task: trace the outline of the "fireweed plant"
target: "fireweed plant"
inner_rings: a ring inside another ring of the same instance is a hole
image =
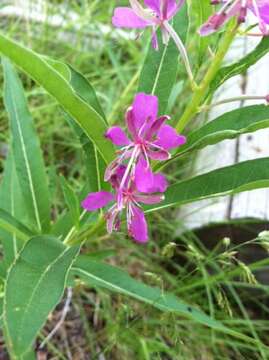
[[[136,95],[133,105],[126,111],[126,124],[133,140],[130,140],[122,129],[116,126],[111,127],[104,135],[117,146],[123,147],[117,151],[118,156],[107,168],[105,172],[105,180],[110,182],[115,191],[114,197],[111,193],[102,191],[96,193],[92,193],[83,201],[82,206],[89,211],[93,211],[102,207],[113,200],[117,202],[108,211],[106,215],[107,221],[107,228],[109,233],[120,228],[120,220],[119,215],[124,208],[126,208],[127,216],[127,225],[129,233],[137,242],[146,242],[148,239],[148,233],[145,218],[139,203],[150,204],[155,204],[161,202],[165,197],[155,193],[164,193],[167,188],[167,183],[165,177],[161,174],[154,174],[151,169],[150,162],[151,159],[161,161],[168,160],[171,156],[168,151],[179,146],[184,144],[186,140],[184,136],[177,134],[174,128],[166,123],[170,116],[164,116],[158,117],[158,100],[156,96],[148,95],[141,93]]]
[[[164,311],[181,316],[177,328],[182,326],[182,316],[192,321],[184,323],[182,334],[192,334],[185,344],[192,343],[194,323],[210,328],[210,338],[233,343],[229,337],[237,337],[238,347],[257,349],[261,359],[266,359],[268,350],[254,328],[240,324],[240,328],[232,322],[223,323],[215,318],[221,318],[216,311],[205,314],[202,304],[198,301],[200,310],[166,291],[165,282],[161,288],[148,286],[104,261],[110,252],[104,249],[97,255],[91,253],[94,245],[103,246],[105,239],[118,246],[115,239],[128,238],[126,246],[144,250],[144,255],[154,245],[154,257],[160,244],[152,235],[161,231],[160,214],[156,217],[155,232],[148,228],[146,218],[150,213],[200,200],[268,186],[269,172],[269,157],[242,162],[180,181],[174,173],[167,179],[169,163],[178,164],[178,169],[183,169],[181,159],[204,147],[248,133],[269,127],[269,94],[240,95],[214,102],[214,92],[227,80],[236,75],[243,74],[269,51],[269,0],[253,0],[201,1],[197,7],[197,1],[169,0],[130,0],[129,6],[115,8],[112,17],[113,36],[118,34],[118,28],[145,34],[149,40],[144,63],[124,90],[113,108],[108,121],[93,87],[84,76],[70,65],[37,53],[21,45],[0,32],[0,45],[4,82],[4,103],[10,123],[10,143],[0,187],[0,238],[2,246],[0,280],[3,291],[3,309],[1,321],[6,344],[11,359],[35,359],[34,347],[44,348],[60,325],[49,334],[44,332],[43,326],[50,313],[61,299],[66,288],[72,293],[72,288],[98,287],[128,296]],[[61,205],[50,198],[53,185],[49,187],[45,163],[21,82],[11,62],[22,70],[42,87],[58,102],[67,121],[79,141],[85,160],[84,187],[78,194],[62,175],[58,181],[65,204]],[[192,255],[193,268],[203,269],[201,278],[196,274],[176,275],[176,283],[180,282],[180,295],[187,299],[194,288],[205,285],[208,295],[207,280],[224,279],[223,262],[214,257],[209,261],[192,246],[186,243]],[[248,99],[260,100],[261,104],[238,108],[202,125],[198,120],[201,113],[205,113],[215,106],[229,102]],[[257,35],[258,45],[242,59],[235,59],[227,66],[223,65],[224,59],[236,38]],[[188,48],[187,35],[190,22],[194,31],[195,52]],[[181,97],[176,83],[179,64],[183,75],[184,89]],[[239,266],[229,272],[229,280],[240,277],[247,267]],[[173,104],[178,102],[184,110],[179,115],[176,111],[170,114]],[[119,119],[120,109],[125,112],[125,121],[117,125],[113,122]],[[172,226],[166,226],[170,233],[164,238],[173,240]],[[212,333],[212,329],[225,335],[221,338]],[[181,338],[176,338],[176,344],[184,344]],[[44,338],[42,342],[34,343],[38,337]],[[143,48],[141,37],[136,42]],[[212,291],[210,303],[215,303]],[[135,91],[137,79],[139,84]]]

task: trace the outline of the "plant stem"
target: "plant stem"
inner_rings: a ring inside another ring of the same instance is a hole
[[[87,229],[76,236],[73,236],[70,238],[68,240],[65,244],[69,246],[74,246],[72,245],[80,244],[87,240],[87,238],[88,238],[96,234],[100,229],[104,227],[105,223],[105,219],[104,216],[101,216],[95,225],[90,227],[91,228]]]
[[[202,106],[200,109],[200,111],[207,111],[211,109],[213,107],[229,103],[238,101],[255,100],[263,100],[267,101],[267,96],[246,95],[245,95],[241,95],[236,97],[224,99],[217,102],[213,103],[209,105]]]
[[[182,116],[179,120],[176,126],[176,130],[181,133],[182,131],[195,114],[199,112],[199,107],[202,101],[211,82],[214,78],[220,67],[225,56],[228,51],[237,31],[237,23],[236,27],[233,21],[228,28],[216,54],[216,55],[203,80],[194,92],[192,99]]]

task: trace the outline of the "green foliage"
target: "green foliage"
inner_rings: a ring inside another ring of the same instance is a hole
[[[190,12],[191,26],[193,26],[195,32],[192,36],[192,40],[194,43],[196,48],[194,49],[197,51],[198,65],[201,65],[205,57],[207,50],[207,48],[210,42],[210,37],[201,37],[198,33],[197,29],[199,29],[204,22],[208,19],[212,12],[212,6],[208,0],[202,0],[198,1],[194,0],[189,0],[190,8]]]
[[[178,153],[182,153],[203,148],[209,145],[212,145],[227,139],[232,139],[241,135],[241,134],[254,132],[258,130],[268,128],[269,126],[269,107],[264,105],[255,105],[237,109],[229,112],[228,112],[213,120],[196,130],[195,130],[189,134],[187,143],[179,149]]]
[[[97,213],[91,214],[81,210],[80,202],[86,193],[108,188],[103,180],[104,168],[114,157],[114,147],[103,137],[108,125],[101,103],[114,114],[126,111],[128,98],[132,98],[137,77],[137,68],[142,52],[138,44],[123,40],[124,47],[115,46],[115,39],[104,35],[95,50],[91,49],[93,35],[88,29],[103,8],[107,16],[101,16],[102,21],[107,21],[108,6],[96,1],[81,5],[72,0],[68,6],[79,10],[84,20],[83,30],[76,31],[75,44],[63,41],[59,50],[55,28],[43,27],[46,40],[37,42],[28,27],[25,42],[45,53],[56,54],[55,58],[63,58],[69,53],[69,61],[86,74],[85,77],[69,65],[39,54],[22,46],[5,36],[0,34],[0,52],[44,88],[57,104],[50,99],[26,78],[22,77],[27,99],[19,79],[7,59],[3,59],[5,84],[5,104],[10,116],[11,132],[11,144],[0,186],[0,237],[4,258],[0,265],[0,313],[4,294],[4,312],[1,320],[11,359],[33,359],[35,355],[31,347],[37,336],[45,337],[42,328],[49,314],[61,299],[66,286],[76,286],[75,308],[79,308],[83,326],[86,330],[87,349],[92,357],[99,357],[101,352],[108,358],[145,359],[165,358],[191,360],[200,357],[222,359],[236,356],[250,358],[249,352],[265,359],[268,353],[262,335],[268,326],[266,320],[262,322],[250,319],[237,288],[244,287],[262,291],[262,302],[268,294],[267,287],[257,283],[251,269],[262,270],[268,266],[268,259],[251,264],[249,268],[241,262],[235,265],[237,248],[228,243],[224,253],[218,255],[219,244],[211,252],[194,236],[182,235],[180,241],[173,236],[179,225],[170,212],[153,214],[151,241],[146,247],[139,247],[116,234],[109,238],[105,233],[104,222]],[[171,184],[162,203],[146,208],[148,212],[201,200],[269,186],[269,158],[244,162]],[[160,114],[167,112],[168,101],[171,112],[175,104],[187,102],[186,90],[190,91],[185,76],[174,86],[181,62],[175,44],[170,40],[168,47],[163,46],[159,30],[159,53],[149,47],[143,66],[138,89],[159,96]],[[186,135],[189,142],[178,151],[177,156],[247,133],[267,128],[269,124],[269,109],[261,104],[231,111]],[[194,102],[186,105],[196,110],[187,112],[189,122],[203,109],[202,101],[229,78],[244,72],[268,52],[268,39],[264,38],[255,50],[235,64],[219,69],[222,59],[210,73],[218,75],[203,89]],[[175,18],[173,25],[185,44],[189,28],[197,30],[213,9],[208,1],[189,0]],[[191,62],[196,64],[198,77],[202,78],[209,62],[206,56],[211,39],[191,33],[189,48],[192,53]],[[46,171],[37,134],[26,103],[31,105],[35,120],[42,130],[39,135],[46,147],[45,160],[50,178],[49,191]],[[65,117],[76,137],[63,122],[58,126],[61,114],[55,110],[58,105],[64,110]],[[82,255],[77,258],[79,246],[65,247],[69,239],[78,242],[83,241]],[[102,262],[107,257],[111,263],[120,263],[128,272]],[[55,347],[51,352],[59,359],[65,358]],[[267,304],[256,302],[268,316]],[[5,127],[0,139],[6,144],[7,132]],[[102,289],[119,294],[111,299]],[[178,173],[172,172],[171,179],[178,178]],[[143,274],[148,276],[146,283],[142,283]],[[156,282],[154,287],[148,285],[149,280]],[[67,26],[69,36],[74,28]],[[15,30],[16,38],[24,36]],[[172,247],[167,255],[168,241]],[[125,303],[121,295],[129,297]],[[82,162],[87,172],[81,171]],[[109,6],[111,11],[114,5],[112,1]],[[39,33],[31,29],[37,38]],[[50,203],[50,194],[53,201],[53,208]],[[91,313],[83,314],[85,309]]]
[[[159,99],[159,113],[160,115],[165,113],[173,86],[175,82],[178,69],[178,50],[171,38],[167,47],[162,44],[162,37],[159,29],[158,34],[159,51],[155,51],[149,43],[149,48],[141,74],[140,78],[138,91],[156,95]],[[185,43],[189,24],[188,20],[187,5],[185,4],[179,13],[174,17],[174,29]]]
[[[23,219],[25,212],[24,202],[23,202],[14,165],[13,158],[11,150],[7,159],[5,165],[4,175],[1,183],[0,190],[0,202],[2,209],[6,211],[6,216],[2,216],[0,220],[0,238],[3,245],[4,264],[7,269],[16,256],[21,247],[23,243],[19,237],[13,232],[8,232],[3,229],[5,223],[7,227],[13,228],[7,220],[10,215],[14,221],[16,217],[17,219]]]
[[[9,270],[6,282],[4,305],[4,324],[5,336],[10,352],[14,357],[14,359],[19,358],[28,351],[38,332],[46,320],[49,314],[54,308],[62,297],[68,272],[79,250],[79,247],[67,248],[56,238],[45,236],[37,236],[29,240],[16,260]]]
[[[164,290],[148,286],[132,278],[122,270],[107,264],[98,262],[86,256],[79,256],[72,268],[72,272],[85,282],[91,286],[95,286],[103,288],[132,297],[138,300],[151,305],[161,310],[176,313],[197,322],[219,331],[239,337],[244,338],[244,335],[230,330],[217,321],[209,317],[197,309],[181,301],[173,295],[165,292]]]
[[[0,35],[0,52],[4,55],[10,58],[13,62],[30,76],[38,83],[43,86],[46,91],[56,99],[63,108],[83,129],[89,138],[94,142],[100,153],[106,162],[112,161],[113,149],[112,144],[103,137],[106,130],[106,125],[104,121],[94,108],[85,102],[76,91],[71,82],[72,77],[70,69],[67,65],[49,61],[45,58],[7,38],[3,35]]]
[[[226,81],[236,75],[243,74],[246,70],[259,61],[262,57],[268,53],[269,49],[269,37],[264,37],[255,49],[237,62],[225,67],[221,68],[218,72],[215,78],[212,82],[210,86],[210,95],[220,86]]]
[[[35,227],[39,232],[48,230],[50,226],[50,207],[49,194],[46,176],[45,168],[41,152],[39,140],[33,126],[33,122],[27,106],[22,86],[18,77],[8,60],[3,59],[3,63],[5,83],[5,106],[9,114],[12,139],[12,148],[17,176],[19,181],[22,195],[31,225]]]
[[[75,225],[77,229],[79,229],[80,223],[80,206],[78,198],[73,190],[63,176],[61,176],[60,181],[61,179],[61,184],[63,193],[64,195],[65,201],[70,211],[71,216],[72,220],[72,224],[74,224]]]
[[[33,232],[30,230],[23,224],[15,218],[8,212],[0,208],[0,228],[4,230],[5,230],[5,232],[14,235],[19,239],[23,241],[28,241],[29,237],[33,235]],[[9,257],[14,257],[14,252],[13,255],[9,254]],[[6,237],[4,241],[7,241]]]
[[[167,190],[165,200],[160,204],[147,208],[151,211],[159,209],[162,209],[173,206],[178,206],[187,203],[205,199],[227,195],[260,188],[265,188],[269,186],[269,158],[262,158],[260,159],[250,160],[226,167],[221,168],[177,183],[170,186]]]

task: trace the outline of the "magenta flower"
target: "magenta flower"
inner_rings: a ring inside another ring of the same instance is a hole
[[[120,7],[116,8],[113,17],[112,22],[115,27],[128,28],[143,29],[147,27],[152,27],[152,43],[154,48],[157,49],[158,47],[158,43],[156,33],[157,28],[160,27],[162,31],[163,39],[163,43],[167,44],[169,39],[169,35],[165,25],[166,21],[167,22],[174,17],[184,3],[184,0],[180,0],[177,4],[177,0],[144,0],[146,7],[144,9],[138,0],[129,0],[131,7]]]
[[[165,197],[161,194],[156,194],[159,188],[152,188],[152,194],[146,193],[140,193],[137,189],[132,177],[128,177],[126,184],[123,189],[120,190],[120,186],[123,177],[126,172],[126,166],[120,166],[117,170],[115,174],[111,177],[110,181],[114,189],[114,193],[103,191],[92,193],[91,192],[82,203],[82,207],[88,211],[94,211],[106,206],[111,202],[115,202],[106,213],[107,227],[108,234],[113,232],[111,231],[119,231],[120,227],[122,210],[126,209],[127,226],[129,235],[133,237],[135,241],[142,243],[148,242],[148,230],[146,220],[143,211],[140,206],[140,203],[145,204],[155,204],[161,202]],[[119,207],[119,202],[121,203],[121,207]]]
[[[200,29],[200,35],[205,36],[215,32],[232,17],[235,16],[237,17],[239,23],[245,22],[248,10],[253,12],[257,18],[259,25],[260,30],[262,35],[269,35],[269,0],[212,0],[211,3],[214,4],[223,4],[222,8],[218,12],[211,16],[208,20]]]
[[[118,156],[108,167],[105,174],[105,181],[108,181],[122,164],[128,162],[125,173],[120,184],[119,189],[123,188],[129,176],[134,177],[134,181],[138,190],[142,192],[152,192],[152,188],[157,188],[157,191],[164,192],[167,185],[163,175],[159,174],[153,174],[150,168],[150,159],[155,160],[163,161],[170,158],[169,150],[184,144],[187,141],[185,137],[176,133],[175,129],[165,123],[170,117],[165,115],[158,118],[158,97],[141,93],[137,94],[131,107],[126,111],[126,124],[131,136],[131,140],[120,127],[116,126],[111,127],[105,135],[110,140],[116,145],[122,147],[118,152]]]

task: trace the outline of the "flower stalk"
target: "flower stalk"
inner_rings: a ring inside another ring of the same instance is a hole
[[[269,103],[269,95],[262,96],[248,95],[243,95],[235,97],[234,97],[221,100],[217,102],[213,103],[209,105],[202,106],[200,109],[200,111],[207,111],[216,106],[217,106],[233,102],[241,101],[254,100],[263,100]]]

